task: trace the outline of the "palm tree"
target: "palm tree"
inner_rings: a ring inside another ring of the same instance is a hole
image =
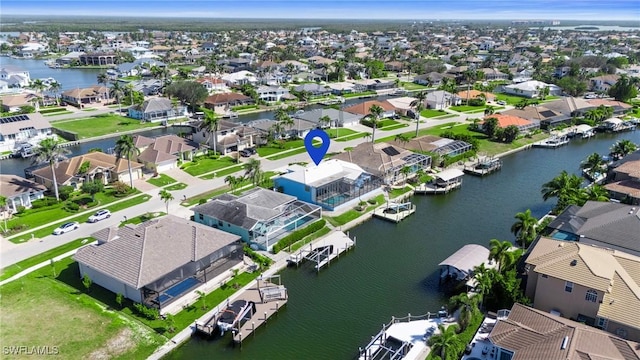
[[[50,83],[49,88],[50,91],[53,92],[56,100],[56,103],[59,107],[59,94],[58,94],[61,88],[61,84],[59,82],[55,81],[54,81]]]
[[[407,166],[403,166],[400,171],[403,175],[406,184],[406,182],[408,177],[412,170],[411,167]]]
[[[130,185],[133,189],[133,180],[131,166],[131,157],[135,155],[139,155],[140,151],[134,144],[133,139],[131,135],[122,135],[116,142],[115,149],[116,157],[121,158],[127,158],[129,176],[130,178]]]
[[[437,89],[442,90],[450,93],[455,94],[457,89],[457,86],[454,79],[449,78],[445,77],[444,79],[443,77],[441,84]]]
[[[545,201],[552,197],[558,198],[558,203],[555,210],[562,210],[571,203],[575,202],[578,197],[583,181],[583,179],[574,174],[569,175],[564,169],[560,174],[548,182],[543,184],[541,191],[544,201]]]
[[[484,111],[484,115],[487,116],[493,115],[495,112],[495,110],[493,106],[487,105]]]
[[[607,169],[606,164],[602,156],[598,153],[594,153],[589,155],[585,161],[580,164],[580,168],[586,171],[592,178],[595,177],[596,173],[603,174]]]
[[[255,159],[251,157],[243,166],[245,173],[245,177],[251,180],[254,186],[258,186],[262,182],[264,173],[261,169],[261,164],[260,160]]]
[[[330,117],[327,115],[320,117],[319,120],[318,120],[322,128],[327,127],[331,128],[330,127],[332,121]],[[336,136],[337,138],[337,135]]]
[[[205,117],[202,122],[200,128],[202,130],[204,130],[209,133],[209,137],[208,142],[210,142],[213,135],[213,146],[214,154],[218,153],[217,152],[217,133],[219,124],[219,120],[214,112],[210,110],[202,108],[205,114]]]
[[[490,239],[490,251],[489,258],[498,262],[498,272],[504,267],[508,266],[512,257],[510,249],[512,247],[512,243],[508,241],[500,241],[496,239]]]
[[[110,93],[116,98],[119,108],[119,113],[121,113],[121,99],[124,95],[124,90],[122,86],[117,80],[116,82],[114,82],[111,88]]]
[[[599,184],[592,184],[585,189],[584,190],[584,196],[586,200],[605,202],[610,200],[609,192],[608,192],[605,187]]]
[[[422,110],[424,110],[425,106],[424,103],[427,96],[427,92],[426,91],[422,91],[416,95],[416,100],[415,100],[410,103],[410,107],[414,109],[415,113],[416,121],[416,131],[415,136],[418,137],[419,131],[420,114]]]
[[[4,196],[0,196],[0,210],[3,214],[2,215],[4,223],[4,228],[2,229],[3,233],[4,233],[8,232],[7,221],[7,219],[8,215],[4,212],[7,212],[7,198]]]
[[[522,245],[524,250],[526,247],[526,243],[533,241],[536,235],[536,226],[539,220],[531,214],[531,210],[528,209],[524,212],[518,212],[515,216],[516,221],[511,227],[511,232],[515,235],[517,239],[522,241]]]
[[[376,142],[375,141],[375,133],[377,125],[384,111],[384,109],[378,105],[373,104],[369,109],[369,114],[366,116],[370,122],[372,127],[372,143]]]
[[[174,199],[174,196],[168,191],[164,189],[159,192],[160,199],[164,201],[166,205],[166,212],[168,215],[169,211],[168,209],[169,203],[170,201]]]
[[[631,141],[627,139],[617,141],[610,150],[610,154],[614,156],[619,159],[637,150],[638,146]]]
[[[40,142],[35,151],[35,158],[34,163],[40,163],[45,162],[49,164],[52,175],[52,179],[56,200],[59,201],[58,185],[55,170],[59,159],[65,155],[71,153],[67,149],[60,147],[60,143],[54,138],[46,138]]]
[[[464,292],[450,298],[449,303],[450,309],[459,309],[460,311],[458,321],[462,330],[466,329],[469,324],[472,317],[474,313],[478,312],[478,297],[474,296],[470,296],[465,292]]]
[[[441,324],[438,325],[439,330],[439,334],[434,335],[430,337],[428,341],[432,351],[435,353],[439,352],[442,359],[446,359],[446,353],[454,347],[459,343],[458,334],[457,336],[458,325],[450,325],[445,328],[445,326]]]

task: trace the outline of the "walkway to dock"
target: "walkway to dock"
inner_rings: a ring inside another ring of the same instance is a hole
[[[475,161],[466,162],[464,165],[463,170],[466,173],[477,176],[483,176],[494,172],[500,170],[502,166],[502,162],[499,158],[493,157],[488,157],[484,156],[480,157]]]
[[[304,247],[295,253],[290,255],[288,261],[296,265],[297,266],[305,260],[309,260],[315,263],[314,268],[318,271],[326,265],[330,264],[331,260],[335,259],[342,253],[354,247],[356,243],[355,237],[353,240],[346,234],[340,231],[333,231],[321,240],[310,244]]]
[[[280,309],[288,302],[288,296],[286,290],[282,285],[272,283],[269,281],[263,281],[259,280],[255,287],[249,289],[243,294],[242,299],[255,302],[256,307],[256,311],[254,316],[241,325],[237,332],[234,329],[233,339],[236,343],[240,343],[250,335],[255,335],[255,330],[262,325],[267,323],[267,321],[272,315],[277,314]]]
[[[377,208],[373,212],[373,216],[379,218],[397,223],[403,220],[412,214],[416,212],[416,206],[409,202],[405,203],[388,203]]]
[[[462,186],[462,182],[456,182],[458,183],[449,184],[445,186],[439,186],[435,184],[431,183],[425,183],[415,187],[414,194],[445,194]]]

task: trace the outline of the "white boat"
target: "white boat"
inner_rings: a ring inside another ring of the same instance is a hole
[[[237,300],[232,303],[224,310],[222,312],[218,318],[217,325],[221,332],[221,337],[227,331],[240,328],[242,320],[248,320],[256,311],[255,303],[251,301],[241,300]]]
[[[565,145],[569,143],[569,138],[566,136],[551,136],[550,138],[537,142],[533,143],[534,147],[555,148]]]
[[[31,157],[35,155],[35,150],[33,145],[29,143],[25,142],[20,144],[18,149],[17,150],[16,154],[23,158],[27,158]]]

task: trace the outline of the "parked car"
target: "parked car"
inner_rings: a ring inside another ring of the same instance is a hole
[[[103,209],[98,211],[94,214],[89,217],[88,220],[89,223],[93,223],[110,218],[111,214],[109,210]]]
[[[256,154],[257,152],[255,148],[246,148],[244,149],[239,151],[240,155],[244,157],[249,157],[252,155]]]
[[[498,105],[505,105],[507,104],[506,101],[502,100],[500,100],[496,102]]]
[[[76,222],[69,222],[60,226],[53,231],[54,236],[55,235],[60,235],[74,230],[78,228],[80,223]]]

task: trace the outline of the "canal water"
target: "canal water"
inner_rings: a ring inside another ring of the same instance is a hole
[[[437,311],[447,301],[438,289],[438,263],[465,244],[474,243],[488,246],[489,239],[514,240],[510,230],[515,214],[530,208],[535,216],[540,217],[553,208],[553,201],[543,202],[540,193],[540,186],[564,170],[579,174],[579,163],[594,151],[605,155],[614,142],[624,138],[640,144],[640,130],[616,135],[600,134],[590,140],[574,140],[569,145],[556,149],[531,149],[506,156],[501,171],[483,178],[465,175],[461,189],[442,196],[415,196],[412,201],[417,205],[417,212],[398,225],[373,219],[351,230],[350,234],[358,239],[356,248],[317,274],[310,267],[290,268],[281,271],[282,281],[289,291],[289,301],[285,309],[269,321],[267,326],[258,330],[255,338],[247,339],[241,349],[231,347],[229,335],[222,339],[207,340],[196,337],[169,355],[167,359],[352,359],[357,355],[358,347],[366,345],[371,336],[393,317]]]
[[[73,89],[89,87],[97,84],[97,74],[106,70],[102,69],[80,69],[76,68],[70,69],[57,69],[49,68],[45,63],[46,60],[26,59],[20,59],[3,56],[0,59],[1,66],[14,66],[29,71],[31,80],[48,78],[53,77],[61,86],[60,92]]]

